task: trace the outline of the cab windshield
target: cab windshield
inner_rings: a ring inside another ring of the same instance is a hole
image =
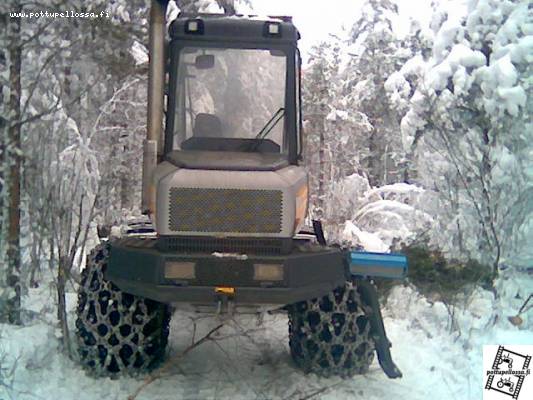
[[[270,153],[286,153],[287,144],[285,138],[286,53],[278,50],[230,48],[185,47],[180,50],[176,91],[176,108],[173,137],[173,150],[236,151]]]

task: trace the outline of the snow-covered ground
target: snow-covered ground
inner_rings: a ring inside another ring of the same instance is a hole
[[[323,379],[301,373],[291,362],[288,347],[287,317],[283,314],[266,316],[260,326],[256,317],[239,317],[225,325],[212,340],[202,344],[172,365],[162,377],[141,391],[136,399],[305,399],[309,398],[332,399],[440,399],[481,399],[483,387],[482,352],[484,344],[533,344],[533,316],[522,315],[524,322],[520,327],[513,326],[506,318],[516,313],[526,295],[533,292],[533,277],[526,272],[520,273],[508,268],[497,283],[499,298],[495,299],[491,292],[477,290],[465,302],[466,306],[454,309],[459,331],[451,331],[450,310],[442,303],[429,301],[407,285],[394,288],[384,309],[385,324],[389,338],[393,344],[392,354],[405,377],[391,381],[384,375],[376,360],[366,375],[344,380],[339,378]],[[0,387],[0,399],[71,399],[82,400],[105,399],[126,399],[143,383],[143,378],[99,379],[89,378],[78,365],[59,352],[54,324],[55,318],[54,295],[50,288],[31,289],[24,306],[29,310],[25,327],[0,325],[0,349],[1,375],[10,388]],[[188,347],[195,336],[196,341],[220,322],[214,318],[176,311],[172,319],[168,360]],[[76,299],[75,294],[69,294],[68,301],[72,328]],[[16,361],[16,367],[12,376],[5,378]]]

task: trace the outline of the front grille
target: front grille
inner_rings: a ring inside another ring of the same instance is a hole
[[[223,238],[201,237],[167,237],[161,236],[158,241],[158,248],[163,251],[172,251],[182,253],[211,253],[215,252],[226,253],[252,254],[263,255],[277,255],[289,253],[291,249],[292,239],[260,238]]]
[[[278,190],[252,190],[228,189],[179,188],[171,188],[169,202],[169,229],[178,232],[199,232],[212,233],[216,232],[231,233],[279,233],[282,229],[282,192]]]

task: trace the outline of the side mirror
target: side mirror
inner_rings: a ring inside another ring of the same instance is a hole
[[[195,58],[195,62],[194,64],[197,69],[210,69],[214,67],[215,60],[214,55],[209,55],[205,54],[203,55],[199,55]]]

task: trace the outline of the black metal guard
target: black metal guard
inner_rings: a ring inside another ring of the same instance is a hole
[[[369,306],[372,310],[371,314],[368,317],[371,328],[371,333],[374,339],[377,354],[379,363],[385,373],[389,378],[393,379],[402,377],[402,373],[392,360],[390,352],[391,343],[388,339],[386,335],[381,313],[377,292],[372,284],[366,280],[357,280],[357,286],[363,302]]]
[[[323,246],[327,245],[325,237],[321,220],[313,220],[312,222],[315,235],[319,244]]]

